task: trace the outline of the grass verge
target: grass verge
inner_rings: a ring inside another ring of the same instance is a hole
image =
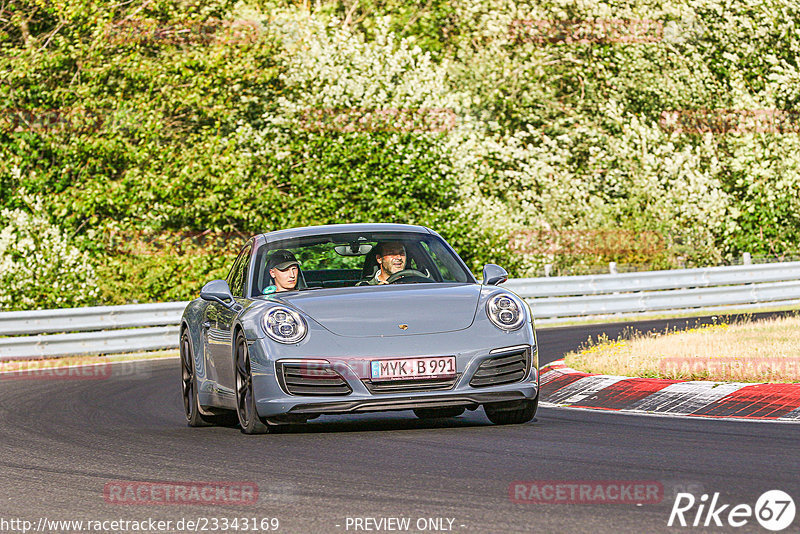
[[[634,335],[627,331],[614,341],[601,336],[598,340],[589,339],[580,350],[565,355],[565,362],[569,367],[586,372],[614,375],[693,380],[754,382],[800,382],[800,315],[753,321],[745,320],[733,323],[721,323],[680,331],[638,333]]]
[[[600,324],[641,321],[705,317],[714,315],[722,317],[729,316],[749,315],[769,313],[798,311],[798,304],[792,304],[785,306],[761,307],[748,307],[734,306],[699,308],[690,311],[670,310],[659,312],[621,313],[619,314],[569,318],[543,319],[536,319],[534,310],[534,319],[537,330],[542,329],[576,326],[591,324]]]

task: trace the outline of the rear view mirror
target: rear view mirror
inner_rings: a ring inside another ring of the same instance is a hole
[[[494,264],[486,264],[483,269],[483,285],[498,285],[504,283],[508,278],[508,274],[506,270],[499,266]]]
[[[363,256],[367,254],[372,250],[373,246],[368,244],[351,243],[347,244],[334,246],[334,250],[341,256],[351,257],[356,256]]]
[[[202,300],[218,302],[227,308],[231,308],[234,306],[235,302],[229,287],[225,280],[213,280],[205,285],[201,290],[200,295]]]

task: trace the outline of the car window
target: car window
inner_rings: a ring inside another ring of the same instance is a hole
[[[237,270],[239,265],[242,260],[243,251],[240,251],[235,260],[226,278],[226,282],[228,283],[229,289],[233,282],[234,274]]]
[[[437,235],[409,232],[363,232],[355,234],[339,234],[312,236],[267,243],[258,250],[255,265],[253,294],[261,294],[268,284],[270,278],[266,272],[266,259],[271,252],[281,249],[290,251],[299,261],[303,286],[299,289],[313,289],[355,286],[373,276],[377,270],[376,247],[381,242],[401,242],[406,250],[405,270],[415,271],[402,279],[401,283],[473,283],[474,279],[457,256]]]
[[[457,262],[453,262],[453,255],[443,247],[441,242],[435,241],[429,243],[424,241],[420,243],[432,260],[441,274],[442,278],[446,281],[464,281],[462,275],[462,270]]]
[[[321,243],[298,248],[293,251],[304,269],[311,270],[340,269],[360,269],[363,262],[363,256],[359,255],[353,256],[344,256],[336,252],[332,243]]]
[[[245,280],[247,268],[249,264],[249,260],[251,245],[247,244],[243,249],[235,261],[227,280],[233,296],[238,297],[242,297],[244,293]]]

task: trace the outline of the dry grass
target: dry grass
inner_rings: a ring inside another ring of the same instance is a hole
[[[715,315],[721,317],[740,315],[744,316],[755,313],[762,313],[796,311],[797,305],[786,306],[760,307],[756,309],[744,307],[730,306],[701,308],[687,311],[643,312],[619,313],[608,315],[581,317],[576,317],[572,319],[558,319],[554,320],[542,319],[536,320],[536,330],[590,324],[600,324],[626,322],[641,320],[673,319],[703,317]]]
[[[59,369],[67,367],[136,360],[149,359],[155,359],[175,357],[179,354],[177,350],[164,350],[162,351],[142,352],[110,355],[106,356],[74,356],[58,358],[37,359],[31,360],[0,361],[0,372],[13,371],[42,371],[50,369]]]
[[[800,382],[800,316],[796,316],[732,324],[717,324],[678,332],[641,334],[612,340],[602,338],[593,343],[591,338],[581,350],[565,356],[567,366],[587,372],[616,375],[697,380],[759,382]]]

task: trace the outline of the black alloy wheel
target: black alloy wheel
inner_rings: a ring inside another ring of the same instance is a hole
[[[238,420],[244,434],[263,434],[268,432],[269,428],[259,417],[256,408],[248,347],[243,333],[239,331],[236,338],[235,347],[236,396]]]
[[[194,370],[194,361],[188,331],[184,330],[181,336],[180,349],[180,355],[182,371],[182,395],[184,404],[185,414],[188,426],[195,427],[211,426],[213,424],[204,418],[204,416],[200,413],[197,392],[197,382]]]

